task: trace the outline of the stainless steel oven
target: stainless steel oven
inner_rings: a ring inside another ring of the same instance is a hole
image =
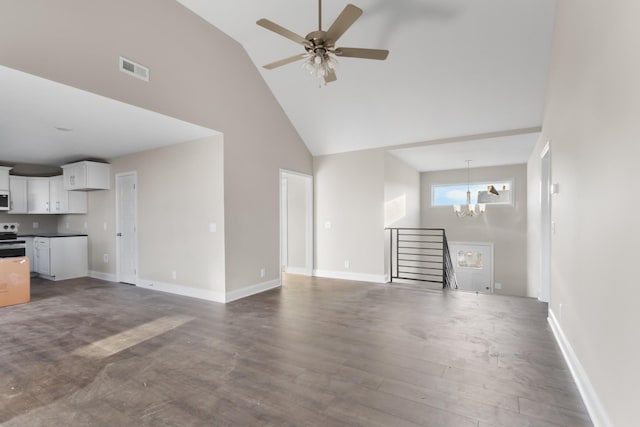
[[[0,223],[0,258],[17,257],[26,256],[26,242],[23,240],[19,240],[17,235],[19,223]]]

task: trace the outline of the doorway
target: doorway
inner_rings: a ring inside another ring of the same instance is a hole
[[[287,273],[311,276],[313,272],[313,176],[280,169],[280,278],[283,272]]]
[[[456,277],[459,289],[468,291],[488,293],[494,293],[493,272],[493,243],[465,242],[449,242],[449,248]]]
[[[137,229],[137,173],[135,172],[116,174],[116,248],[117,270],[117,278],[118,282],[126,283],[136,285],[137,283],[138,255],[137,250],[138,246]]]
[[[549,303],[550,297],[550,289],[551,273],[550,269],[551,259],[551,235],[552,231],[551,212],[551,165],[550,158],[551,154],[549,141],[541,153],[541,230],[540,275],[540,287],[538,297],[540,301]]]

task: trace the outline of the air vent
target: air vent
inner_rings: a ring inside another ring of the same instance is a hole
[[[119,67],[121,71],[125,73],[148,82],[149,80],[149,70],[148,68],[129,60],[123,57],[119,57]]]

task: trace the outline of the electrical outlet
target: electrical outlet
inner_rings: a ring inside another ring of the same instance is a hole
[[[103,224],[103,228],[106,232],[107,228],[107,222],[104,222]]]
[[[103,257],[103,259],[104,263],[108,263],[109,261],[109,256],[108,254],[104,254]]]
[[[350,262],[347,258],[344,262],[344,265],[345,269],[349,269],[350,267]]]
[[[65,222],[65,228],[68,229],[70,228],[70,226],[69,222]]]
[[[217,224],[215,223],[210,223],[209,226],[209,232],[214,233],[217,231]]]
[[[37,222],[33,222],[32,227],[34,229],[38,229],[39,227],[39,223]]]
[[[495,289],[497,290],[501,290],[502,288],[502,283],[496,282],[495,285]]]
[[[262,269],[261,267],[260,273],[260,277],[263,278],[265,277],[266,273],[266,269],[264,266]]]
[[[325,221],[324,226],[325,229],[331,229],[332,226],[331,221]]]
[[[176,280],[177,278],[177,273],[176,271],[172,271],[171,275],[173,280]]]
[[[84,222],[84,228],[85,230],[88,229],[88,223],[86,222]]]

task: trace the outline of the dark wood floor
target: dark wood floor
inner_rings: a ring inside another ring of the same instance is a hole
[[[352,426],[592,426],[546,320],[547,305],[528,299],[455,292],[421,291],[342,281],[289,276],[283,288],[224,305],[90,279],[56,282],[32,281],[32,303],[0,309],[0,422],[8,426],[212,426]]]

